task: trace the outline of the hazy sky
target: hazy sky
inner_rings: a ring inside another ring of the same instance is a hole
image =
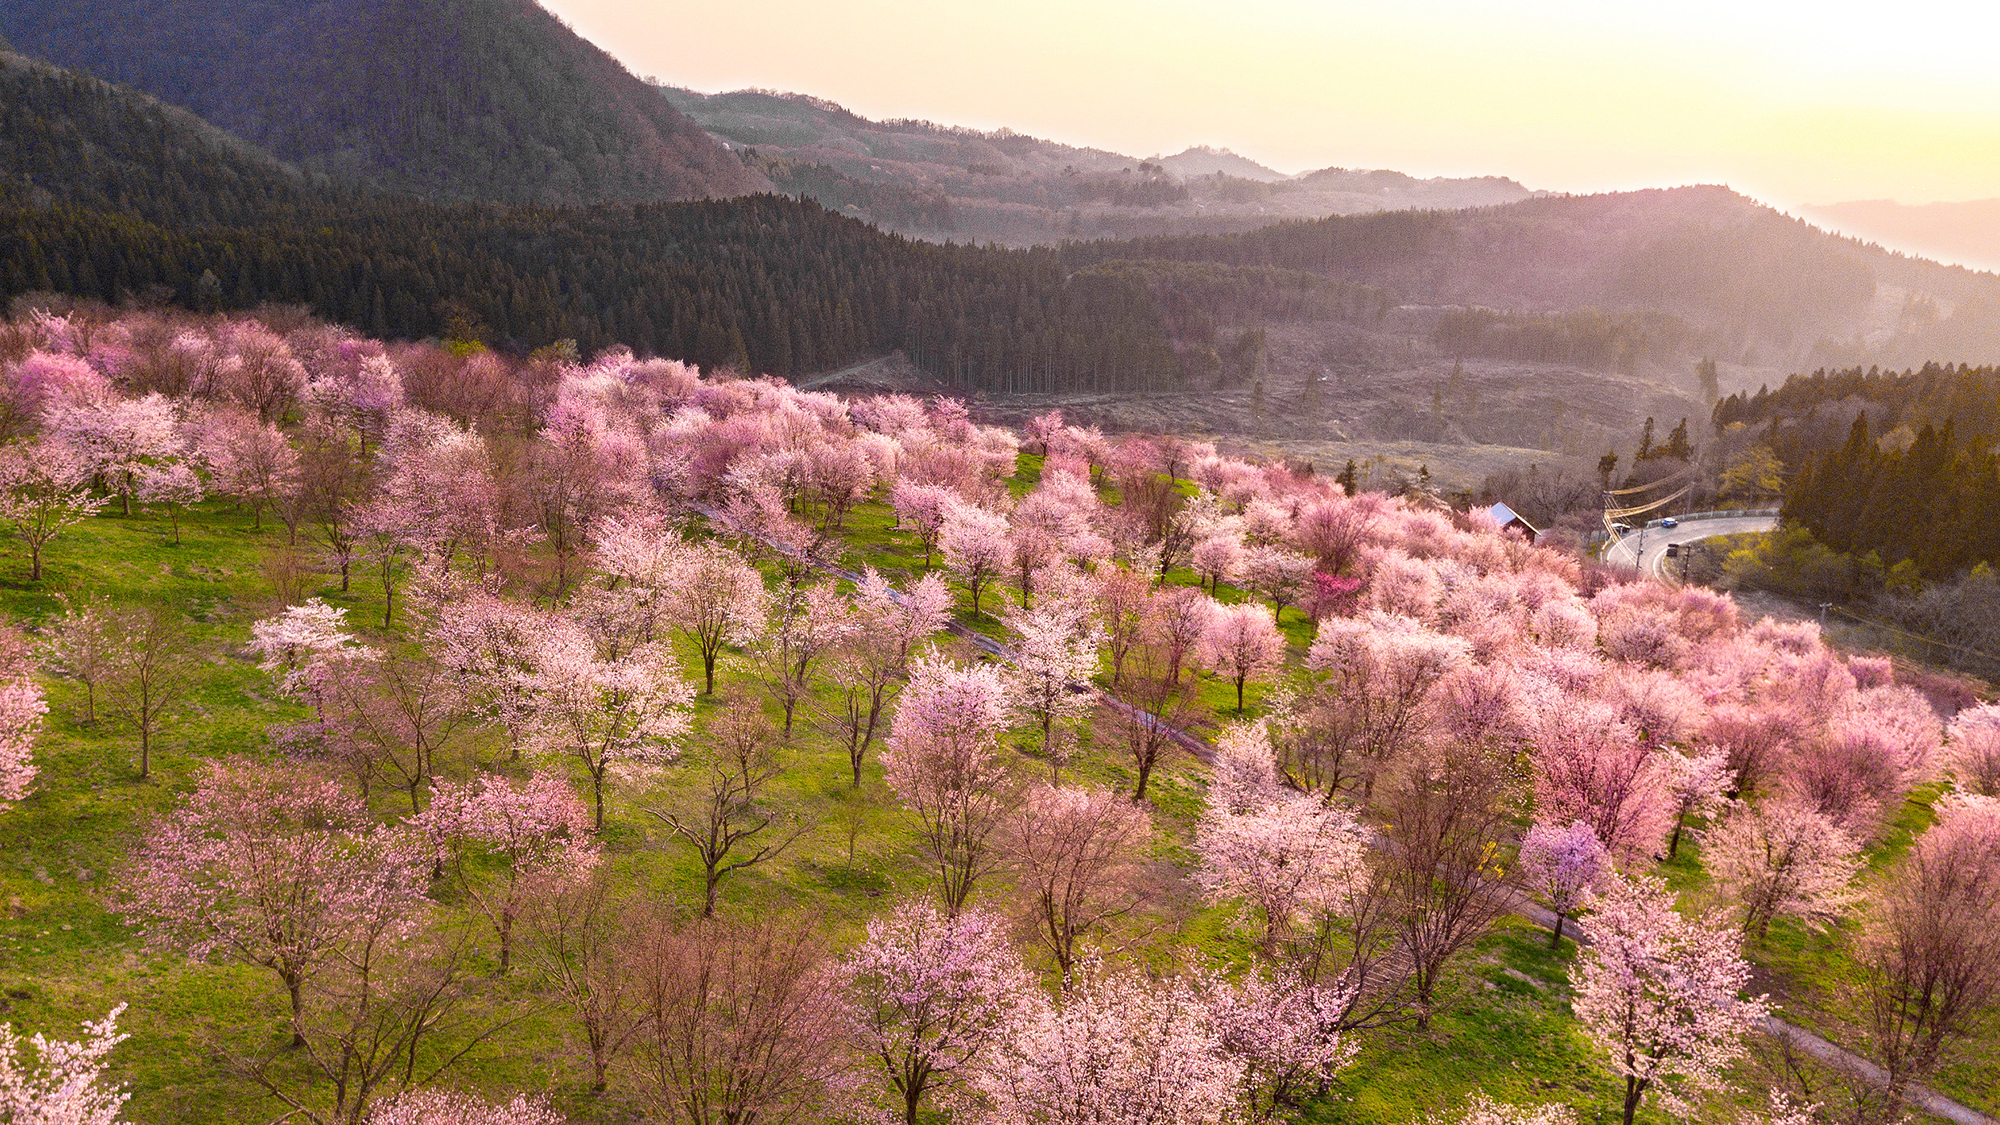
[[[1205,144],[1228,147],[1286,172],[1329,166],[1387,167],[1422,175],[1504,174],[1541,189],[1587,191],[1693,182],[1722,182],[1781,206],[1888,197],[1910,202],[2000,197],[2000,72],[1990,55],[2000,36],[2000,4],[1907,0],[1903,3],[1567,0],[1383,0],[1367,5],[1325,0],[1018,0],[1001,3],[952,0],[547,0],[543,3],[637,72],[709,92],[755,86],[822,95],[870,117],[906,117],[1017,131],[1144,156]]]

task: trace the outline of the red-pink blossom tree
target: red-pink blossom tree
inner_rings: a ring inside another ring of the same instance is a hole
[[[1225,804],[1212,802],[1197,829],[1196,846],[1202,862],[1196,879],[1213,901],[1237,900],[1260,919],[1262,944],[1270,952],[1307,916],[1335,907],[1365,876],[1365,845],[1360,828],[1347,811],[1313,796],[1275,790],[1244,811],[1234,811]]]
[[[1589,939],[1575,974],[1574,1011],[1595,1043],[1610,1057],[1613,1073],[1623,1079],[1623,1121],[1630,1125],[1645,1095],[1656,1090],[1669,1110],[1686,1111],[1691,1093],[1723,1088],[1726,1069],[1744,1053],[1743,1038],[1761,1024],[1769,1008],[1763,998],[1743,999],[1738,995],[1752,975],[1729,924],[1712,918],[1689,918],[1676,911],[1673,895],[1659,879],[1615,880],[1583,928]]]
[[[1983,704],[1960,711],[1949,726],[1943,759],[1957,787],[1964,792],[1991,797],[2000,797],[2000,706]]]
[[[1674,805],[1674,826],[1667,853],[1669,859],[1677,855],[1678,846],[1689,817],[1711,818],[1721,811],[1734,781],[1726,753],[1713,750],[1706,754],[1694,755],[1675,753],[1669,761],[1667,788]]]
[[[1216,982],[1208,988],[1209,1011],[1219,1031],[1223,1052],[1244,1065],[1239,1097],[1246,1120],[1253,1122],[1279,1121],[1284,1110],[1299,1108],[1304,1098],[1323,1089],[1355,1057],[1361,1044],[1345,1028],[1344,1019],[1355,1001],[1353,988],[1318,984],[1289,968],[1269,972],[1251,971],[1241,983],[1233,986]]]
[[[904,1125],[916,1125],[927,1095],[942,1087],[949,1099],[1012,1014],[1029,985],[998,916],[975,908],[945,915],[928,903],[909,902],[868,923],[866,939],[843,964],[851,1036],[896,1095]]]

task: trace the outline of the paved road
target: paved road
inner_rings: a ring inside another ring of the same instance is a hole
[[[1775,530],[1778,522],[1774,516],[1757,516],[1690,520],[1675,528],[1649,527],[1642,532],[1634,531],[1624,535],[1605,552],[1605,559],[1611,566],[1630,567],[1636,563],[1642,571],[1657,579],[1665,580],[1663,565],[1667,546],[1690,543],[1710,537]],[[1643,539],[1643,551],[1638,550]]]

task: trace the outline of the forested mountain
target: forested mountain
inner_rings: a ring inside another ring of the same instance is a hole
[[[0,30],[23,52],[150,92],[303,167],[388,190],[445,200],[570,204],[672,200],[739,195],[767,185],[600,49],[528,0],[0,0]]]
[[[1588,196],[1545,197],[1509,205],[1452,212],[1404,211],[1285,223],[1235,235],[1165,237],[1071,245],[1063,253],[1073,267],[1131,258],[1277,267],[1393,290],[1407,302],[1436,306],[1434,335],[1466,354],[1516,354],[1527,337],[1546,335],[1557,353],[1573,346],[1560,337],[1616,331],[1629,338],[1613,347],[1725,355],[1733,361],[1795,363],[1867,350],[1895,362],[1948,354],[1975,361],[2000,357],[2000,278],[1907,258],[1818,230],[1721,187],[1690,187]],[[1563,325],[1547,320],[1582,313],[1604,320],[1606,327]],[[1477,312],[1476,322],[1452,317],[1454,309]]]
[[[1519,184],[1501,177],[1418,179],[1398,173],[1328,169],[1291,178],[1226,150],[1199,148],[1148,160],[1097,149],[1076,147],[1004,130],[989,133],[910,120],[871,121],[822,98],[751,90],[710,95],[664,86],[661,92],[698,125],[740,150],[782,190],[905,233],[931,238],[969,238],[1020,245],[1086,238],[1248,230],[1282,219],[1406,208],[1459,208],[1517,201],[1532,194]]]
[[[82,74],[0,50],[0,200],[19,207],[59,202],[94,209],[127,211],[154,222],[218,223],[297,210],[320,191],[295,169],[188,112]]]

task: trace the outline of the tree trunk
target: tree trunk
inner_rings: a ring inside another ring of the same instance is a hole
[[[1560,911],[1555,913],[1555,926],[1553,930],[1550,945],[1552,951],[1559,949],[1563,930],[1564,916]]]
[[[288,991],[291,1008],[291,1023],[293,1031],[291,1045],[294,1049],[306,1047],[306,1040],[302,1031],[302,982],[298,974],[287,972],[282,975]]]
[[[1623,1106],[1623,1125],[1632,1125],[1646,1085],[1637,1078],[1628,1077],[1626,1081],[1627,1085]]]
[[[31,543],[31,580],[38,581],[42,578],[42,566],[41,557],[42,549],[40,543]]]

